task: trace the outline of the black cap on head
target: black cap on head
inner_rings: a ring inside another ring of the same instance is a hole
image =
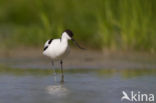
[[[67,29],[63,32],[66,32],[70,37],[74,37],[72,36],[74,35],[72,31],[68,29]]]

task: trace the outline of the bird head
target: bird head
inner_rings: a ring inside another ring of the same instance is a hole
[[[74,35],[72,31],[68,29],[66,30],[62,33],[62,38],[67,38],[65,39],[71,40]]]
[[[78,43],[79,42],[75,42],[77,41],[73,38],[74,35],[72,31],[68,29],[66,29],[62,34],[62,38],[65,38],[69,40],[72,40],[75,45],[81,49],[85,49],[81,47]]]

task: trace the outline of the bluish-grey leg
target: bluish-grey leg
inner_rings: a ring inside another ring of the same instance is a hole
[[[51,62],[52,66],[54,69],[53,68],[54,72],[54,80],[56,83],[56,68],[54,66],[54,61],[52,60]]]
[[[63,83],[64,82],[64,78],[63,65],[63,61],[62,60],[60,61],[61,67],[61,75],[62,73],[61,78],[61,82]]]

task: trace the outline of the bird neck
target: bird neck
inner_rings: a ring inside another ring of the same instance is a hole
[[[61,43],[67,44],[66,43],[68,44],[68,39],[66,38],[61,37],[60,39]]]

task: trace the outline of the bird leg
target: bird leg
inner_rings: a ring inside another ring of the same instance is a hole
[[[60,61],[61,67],[61,73],[62,75],[61,80],[62,84],[64,82],[64,78],[63,67],[63,61],[62,60]]]
[[[56,75],[56,70],[54,65],[54,61],[53,60],[51,61],[52,67],[54,68],[54,72]]]
[[[56,83],[56,70],[54,65],[54,61],[52,60],[51,62],[52,66],[54,69],[53,68],[54,72],[53,75],[54,73],[54,80]]]
[[[53,67],[54,65],[54,61],[52,59],[51,63]]]

